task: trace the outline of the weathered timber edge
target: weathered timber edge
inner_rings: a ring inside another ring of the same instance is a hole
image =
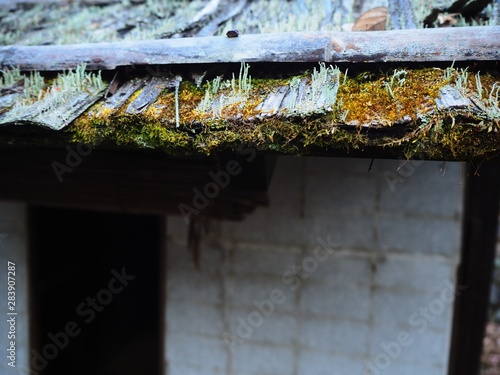
[[[238,38],[216,37],[206,37],[107,43],[40,46],[0,46],[0,68],[17,66],[22,70],[56,71],[74,68],[84,62],[90,70],[110,70],[122,66],[204,63],[259,62],[314,62],[323,61],[333,63],[400,62],[491,61],[500,60],[500,26],[445,28],[358,32],[307,32],[242,35]]]

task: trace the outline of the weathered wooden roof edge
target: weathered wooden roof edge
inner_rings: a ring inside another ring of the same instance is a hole
[[[332,63],[476,61],[500,61],[500,26],[476,26],[478,27],[399,30],[364,32],[303,32],[242,35],[236,38],[219,37],[221,36],[103,43],[37,46],[0,46],[0,67],[18,67],[22,70],[55,71],[74,69],[84,62],[89,70],[111,70],[125,66],[250,62],[315,62],[322,61]]]
[[[389,73],[348,75],[329,64],[321,63],[312,72],[285,78],[251,79],[248,64],[242,63],[238,78],[226,79],[219,76],[198,87],[188,76],[185,80],[170,73],[127,80],[109,98],[103,98],[106,85],[99,73],[87,72],[82,65],[77,71],[59,74],[57,78],[43,81],[43,95],[39,97],[29,89],[37,74],[18,74],[8,90],[12,91],[5,99],[17,95],[18,99],[5,106],[0,116],[0,143],[23,147],[44,144],[54,148],[75,142],[102,148],[161,149],[172,155],[216,154],[222,151],[246,147],[295,155],[361,155],[366,157],[399,156],[462,161],[485,158],[500,158],[500,87],[494,76],[484,72],[470,75],[467,68],[449,68],[399,69]],[[27,124],[60,131],[41,136],[39,130]],[[21,91],[23,80],[26,88]]]

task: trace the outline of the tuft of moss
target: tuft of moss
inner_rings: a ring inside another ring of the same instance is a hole
[[[359,125],[369,125],[375,121],[378,125],[390,126],[407,116],[414,120],[433,109],[435,100],[439,95],[439,90],[447,83],[440,69],[424,69],[420,70],[411,70],[395,71],[391,74],[379,76],[375,78],[369,73],[363,73],[352,79],[346,79],[344,84],[339,87],[338,99],[343,104],[338,113],[338,120],[342,116],[343,122]]]

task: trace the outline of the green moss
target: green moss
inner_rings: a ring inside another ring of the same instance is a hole
[[[204,99],[207,91],[213,87],[206,84],[200,89],[192,83],[183,81],[179,89],[180,128],[175,128],[174,94],[171,90],[163,92],[155,103],[141,114],[129,115],[124,112],[134,96],[118,110],[106,112],[100,103],[72,125],[70,131],[74,141],[95,143],[105,141],[120,147],[139,147],[161,149],[173,155],[199,154],[212,154],[227,149],[235,149],[242,145],[263,150],[296,155],[346,153],[350,150],[378,149],[382,152],[410,157],[424,154],[431,159],[465,160],[490,156],[500,152],[500,120],[477,112],[465,111],[444,112],[438,111],[434,103],[441,87],[455,79],[456,71],[446,72],[440,69],[425,69],[391,72],[376,76],[367,73],[354,77],[337,77],[341,82],[337,97],[337,102],[333,111],[291,115],[257,116],[259,112],[256,108],[270,91],[289,83],[295,78],[283,79],[253,79],[251,87],[243,104],[236,102],[222,108],[222,115],[218,116],[200,111],[199,105]],[[481,88],[484,96],[492,97],[490,106],[498,105],[498,99],[495,95],[498,85],[491,76],[481,75]],[[477,78],[471,73],[463,83],[463,90],[478,90]],[[238,81],[232,86],[217,89],[218,94],[239,90]],[[412,118],[394,128],[396,122],[406,116]]]
[[[497,155],[500,150],[500,126],[496,125],[496,129],[489,132],[489,124],[475,117],[469,113],[455,111],[441,116],[430,119],[429,122],[422,126],[412,134],[411,138],[404,142],[405,151],[410,157],[419,154],[424,154],[433,159],[460,160],[469,160]]]

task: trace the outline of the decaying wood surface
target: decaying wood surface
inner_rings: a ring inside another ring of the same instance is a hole
[[[468,109],[469,111],[478,110],[473,102],[468,98],[461,94],[458,89],[449,85],[445,85],[440,91],[440,97],[436,99],[436,105],[438,109],[445,110],[464,109]]]
[[[63,129],[103,96],[104,91],[98,93],[80,92],[76,92],[69,95],[64,102],[55,105],[49,101],[41,100],[26,106],[24,108],[6,112],[0,115],[0,125],[9,124],[34,124],[55,130],[59,130]]]
[[[0,68],[17,66],[22,70],[56,71],[72,69],[85,62],[90,70],[110,70],[122,66],[160,65],[173,64],[249,62],[314,62],[323,61],[333,63],[466,61],[493,61],[500,60],[500,26],[483,27],[445,28],[359,32],[272,33],[268,34],[242,35],[237,38],[217,37],[206,37],[107,43],[42,46],[10,46],[0,47]]]
[[[174,81],[168,79],[164,79],[160,77],[153,77],[146,85],[143,90],[136,99],[127,107],[126,113],[131,114],[135,114],[140,113],[149,107],[157,99],[160,94],[165,88],[174,86]]]
[[[130,97],[132,95],[139,89],[143,87],[146,83],[146,81],[141,79],[135,79],[128,81],[122,86],[110,97],[106,99],[104,106],[109,109],[116,109],[123,105]]]

